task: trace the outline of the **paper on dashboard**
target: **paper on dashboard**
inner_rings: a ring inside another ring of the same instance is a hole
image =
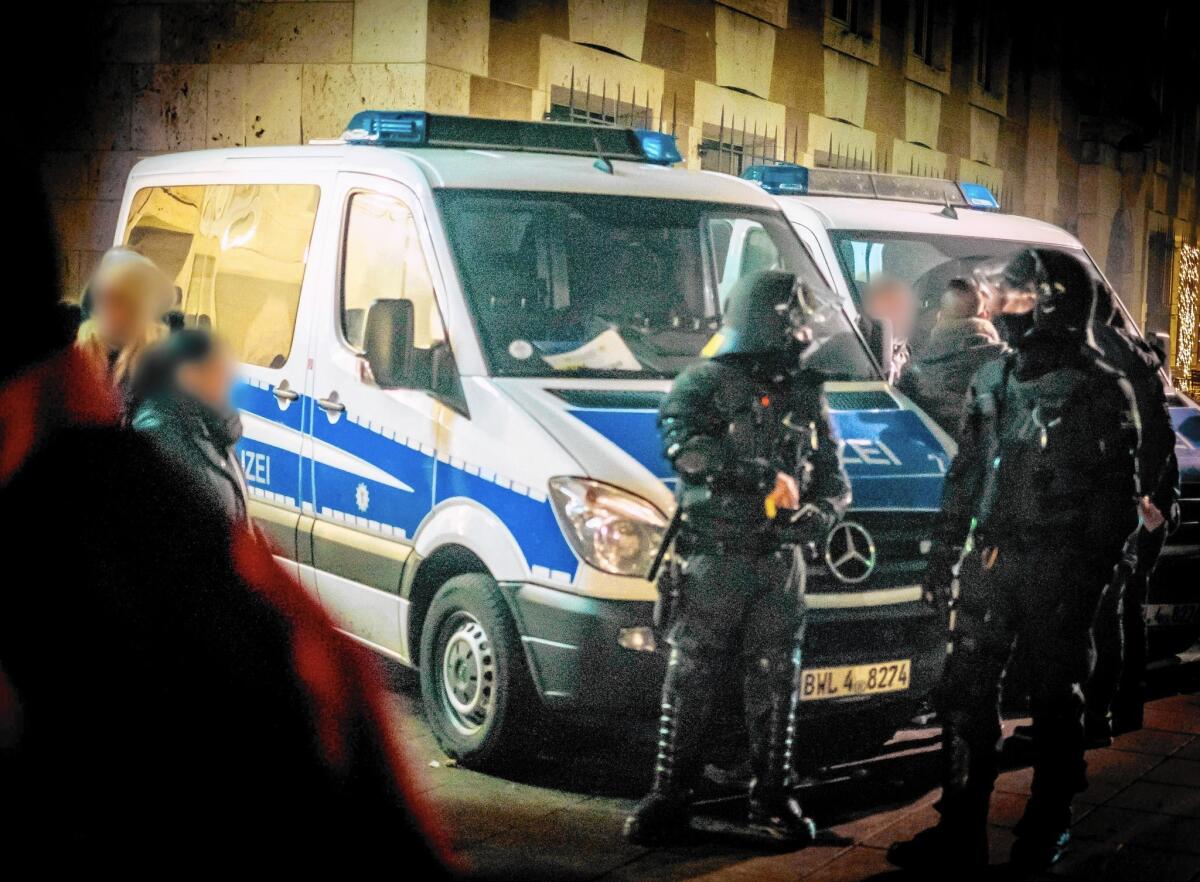
[[[643,367],[615,329],[610,328],[588,342],[570,351],[551,355],[542,355],[543,360],[556,370],[566,371],[583,369],[594,370],[614,370],[637,371]]]

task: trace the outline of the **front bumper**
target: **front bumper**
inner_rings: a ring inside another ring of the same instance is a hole
[[[552,709],[589,712],[630,711],[648,716],[657,712],[666,659],[661,653],[628,650],[617,643],[622,629],[651,625],[654,602],[597,599],[537,585],[505,583],[500,586],[514,616],[534,683],[545,704]]]
[[[654,652],[629,650],[618,643],[622,629],[650,626],[654,603],[590,598],[542,586],[507,583],[500,587],[514,615],[537,691],[548,708],[594,715],[615,712],[636,718],[657,716],[666,660],[665,646]],[[819,607],[810,596],[803,660],[806,668],[822,668],[911,659],[910,688],[901,692],[802,702],[801,717],[825,717],[842,713],[886,712],[888,716],[907,719],[926,698],[940,675],[946,652],[945,629],[930,608],[920,601],[871,606],[829,607],[827,598]]]

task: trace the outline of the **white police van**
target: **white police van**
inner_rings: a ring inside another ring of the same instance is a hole
[[[1028,247],[1054,248],[1074,253],[1104,277],[1080,242],[1064,230],[1036,219],[999,213],[999,203],[987,189],[978,184],[849,170],[821,169],[783,163],[748,167],[743,175],[777,196],[782,208],[811,255],[852,316],[859,317],[862,293],[874,277],[899,278],[912,286],[921,310],[917,324],[917,347],[933,323],[945,283],[955,276],[969,277],[976,266]],[[1200,634],[1200,597],[1195,590],[1194,568],[1200,553],[1200,406],[1171,386],[1168,374],[1162,373],[1176,431],[1176,450],[1182,478],[1181,525],[1164,552],[1146,612],[1159,655],[1187,648]],[[1126,327],[1136,333],[1142,333],[1118,296]]]
[[[673,510],[673,473],[660,454],[655,412],[674,375],[697,358],[718,324],[720,302],[737,277],[770,268],[791,271],[827,303],[813,327],[834,382],[827,388],[852,477],[857,506],[816,553],[803,689],[807,719],[843,712],[878,741],[906,722],[929,692],[944,659],[944,636],[918,590],[928,523],[948,460],[949,439],[888,388],[853,324],[770,195],[745,180],[666,167],[679,157],[670,138],[632,130],[369,111],[356,115],[342,139],[304,146],[203,151],[143,159],[130,173],[116,240],[149,255],[176,279],[187,320],[227,339],[243,365],[236,396],[245,427],[240,447],[256,521],[274,541],[281,562],[316,594],[349,636],[420,671],[427,713],[446,752],[476,767],[496,766],[528,746],[527,734],[552,710],[608,719],[655,717],[664,663],[650,626],[656,589],[645,577]],[[736,229],[740,257],[730,259]]]

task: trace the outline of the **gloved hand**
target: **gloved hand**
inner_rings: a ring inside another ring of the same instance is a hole
[[[811,543],[819,545],[823,543],[833,523],[833,518],[825,511],[818,506],[810,503],[803,506],[796,512],[788,512],[786,518],[781,516],[780,527],[787,540],[799,545],[805,545]]]
[[[952,587],[955,576],[954,569],[961,558],[962,548],[940,545],[935,545],[930,554],[922,584],[923,590],[923,600],[944,616],[948,614],[952,603]]]
[[[796,510],[799,505],[799,490],[796,478],[786,473],[780,472],[776,474],[773,488],[764,501],[765,512],[768,518],[774,520],[780,510]]]

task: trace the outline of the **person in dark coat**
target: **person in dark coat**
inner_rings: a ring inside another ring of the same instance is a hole
[[[971,379],[980,367],[1008,351],[991,322],[987,320],[985,299],[973,281],[956,277],[951,280],[942,296],[940,310],[929,340],[917,358],[910,362],[896,386],[921,407],[950,435],[956,437],[963,414]]]
[[[222,865],[312,868],[378,860],[377,843],[403,856],[402,878],[437,878],[444,847],[441,830],[426,810],[388,718],[378,671],[247,532],[233,530],[193,475],[175,467],[147,437],[118,426],[116,394],[86,355],[73,347],[55,303],[57,262],[36,174],[15,175],[13,203],[20,205],[24,284],[0,330],[0,530],[23,577],[6,579],[0,595],[0,791],[3,795],[5,858],[13,865],[72,866],[92,874],[117,865],[125,875]]]
[[[885,355],[884,368],[887,380],[894,383],[898,379],[911,357],[909,340],[915,326],[917,311],[917,301],[911,287],[901,279],[884,276],[873,280],[864,293],[863,310],[869,336],[877,344],[882,324],[887,323],[891,329],[891,353]]]
[[[1128,377],[1137,405],[1142,436],[1137,458],[1141,482],[1140,525],[1127,544],[1125,561],[1117,569],[1096,622],[1098,657],[1097,668],[1087,687],[1089,740],[1100,747],[1110,743],[1113,735],[1142,728],[1147,635],[1144,611],[1150,580],[1171,528],[1178,523],[1179,471],[1175,450],[1176,438],[1162,380],[1160,357],[1142,337],[1130,331],[1123,320],[1113,292],[1097,278],[1097,311],[1093,334],[1106,359]]]
[[[925,598],[943,612],[954,609],[950,653],[934,698],[943,726],[940,822],[889,849],[889,861],[908,870],[967,878],[988,862],[987,816],[999,766],[1001,686],[1017,640],[1039,672],[1032,685],[1033,749],[1032,794],[1016,827],[1010,860],[1019,871],[1043,870],[1058,860],[1069,843],[1073,798],[1087,787],[1083,689],[1094,662],[1092,628],[1102,596],[1138,518],[1138,417],[1130,384],[1096,349],[1090,332],[1096,297],[1090,272],[1074,255],[1041,248],[1030,252],[1041,280],[1032,329],[1021,337],[1014,352],[988,363],[973,377],[957,453],[947,475],[924,580]]]
[[[134,430],[146,434],[170,461],[190,473],[197,483],[207,488],[233,523],[243,525],[247,524],[247,495],[244,475],[234,446],[241,435],[241,421],[230,399],[236,371],[227,347],[207,332],[196,329],[184,329],[174,332],[164,343],[146,356],[133,395],[136,409],[131,423]]]

